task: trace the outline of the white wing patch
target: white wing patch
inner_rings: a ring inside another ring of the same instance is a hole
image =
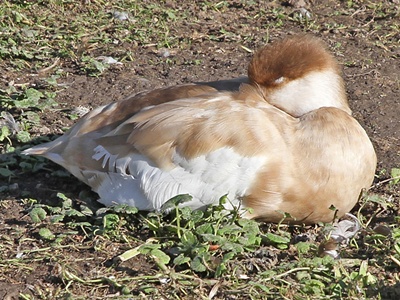
[[[108,166],[109,172],[113,172],[116,166],[116,160],[118,156],[119,155],[113,155],[108,152],[103,146],[99,145],[94,149],[95,153],[92,157],[94,159],[98,161],[101,159],[103,159],[102,164],[102,168],[105,168],[108,162]]]
[[[179,194],[189,194],[193,196],[193,200],[184,204],[195,209],[211,204],[216,204],[221,196],[228,194],[228,198],[235,206],[239,204],[241,197],[245,196],[254,181],[258,171],[262,168],[266,160],[265,156],[243,157],[230,148],[222,148],[204,155],[188,160],[177,153],[173,155],[173,161],[176,167],[170,170],[163,170],[157,167],[142,154],[133,153],[128,157],[119,158],[115,155],[109,153],[103,147],[97,146],[93,158],[97,160],[103,159],[102,164],[105,168],[108,164],[108,169],[103,172],[83,171],[84,175],[88,179],[89,183],[100,196],[100,202],[106,205],[121,203],[136,207],[141,210],[158,210],[169,199]],[[232,207],[228,203],[226,207]]]

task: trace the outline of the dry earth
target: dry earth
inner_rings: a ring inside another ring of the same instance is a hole
[[[90,108],[122,99],[134,93],[159,87],[185,83],[230,78],[245,74],[251,54],[246,49],[256,49],[266,42],[299,32],[309,32],[323,38],[343,66],[343,73],[350,103],[355,117],[367,131],[377,151],[379,181],[390,177],[383,171],[400,166],[400,62],[398,1],[385,1],[379,6],[372,8],[362,1],[353,9],[348,7],[349,1],[312,1],[262,2],[229,1],[218,9],[205,9],[203,4],[197,1],[166,1],[165,6],[178,12],[186,11],[190,12],[189,18],[170,27],[168,34],[175,37],[178,42],[168,48],[157,48],[158,40],[153,43],[128,42],[116,43],[106,51],[92,46],[88,51],[92,57],[104,55],[120,59],[125,58],[122,65],[113,65],[100,76],[94,77],[84,73],[72,59],[61,57],[57,68],[63,70],[56,99],[59,104],[59,108],[41,113],[41,126],[31,129],[32,136],[61,134],[63,130],[73,124],[67,114],[76,107]],[[13,177],[1,184],[13,187],[0,194],[0,233],[7,243],[3,257],[13,257],[13,247],[38,249],[47,246],[37,235],[37,229],[32,223],[26,213],[27,204],[22,200],[26,195],[43,203],[57,202],[56,192],[62,192],[77,200],[80,191],[88,189],[72,177],[53,177],[48,170],[60,170],[59,166],[49,163],[46,170],[35,173],[17,172],[18,176]],[[50,295],[63,284],[57,272],[58,264],[50,261],[32,261],[31,269],[23,271],[11,268],[0,270],[0,299],[18,299],[19,293],[35,294],[31,287],[37,284]],[[107,267],[107,261],[120,251],[112,245],[107,251],[93,252],[93,248],[77,249],[67,248],[65,252],[54,253],[57,257],[64,256],[84,274],[98,272]],[[14,69],[6,60],[0,62],[0,86],[4,88],[12,82],[16,85],[23,84],[39,87],[44,84],[42,78],[50,73],[39,73],[33,68]],[[390,195],[396,206],[385,214],[385,220],[393,220],[393,214],[399,213],[399,188],[379,185],[374,191],[383,195]],[[125,268],[137,274],[144,274],[154,266],[144,259],[130,262]],[[61,13],[59,17],[68,22],[88,9],[84,3]],[[277,8],[285,15],[294,18],[277,26],[279,19],[269,12]],[[313,15],[309,22],[295,21],[303,6]],[[112,294],[112,290],[105,292],[100,288],[92,295],[98,297]],[[386,297],[395,299],[397,292],[393,292]],[[74,289],[76,295],[84,292]],[[143,5],[150,5],[152,1],[148,1]]]

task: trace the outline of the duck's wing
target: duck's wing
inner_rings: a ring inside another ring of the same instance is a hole
[[[107,134],[113,130],[119,125],[146,107],[150,107],[180,99],[186,99],[202,95],[211,94],[220,91],[238,91],[241,84],[247,81],[247,77],[240,77],[234,79],[183,85],[168,87],[140,93],[130,96],[121,101],[116,102],[94,109],[82,118],[68,131],[64,135],[52,142],[43,144],[27,149],[23,153],[27,155],[38,155],[43,156],[67,168],[71,166],[70,161],[65,158],[73,155],[78,145],[83,149],[92,149],[95,145],[94,140]],[[81,151],[77,164],[82,164],[89,161],[85,151]],[[82,180],[85,181],[77,172],[72,171],[73,174]],[[94,168],[99,167],[93,161],[89,168]]]
[[[150,107],[180,99],[185,99],[195,97],[206,94],[214,93],[220,91],[228,91],[233,92],[239,90],[241,84],[248,81],[247,77],[243,76],[234,79],[208,82],[203,82],[195,84],[188,84],[157,89],[143,92],[129,96],[122,100],[95,109],[87,114],[82,118],[64,135],[64,139],[86,134],[93,133],[93,137],[106,134],[142,109],[148,107]],[[46,150],[50,150],[52,144],[49,143],[28,149],[24,153],[28,155],[46,155]]]
[[[282,133],[277,127],[288,125],[290,117],[264,102],[256,92],[243,98],[243,93],[222,92],[190,98],[177,100],[144,109],[122,123],[108,134],[95,139],[95,146],[88,150],[90,154],[90,162],[80,162],[80,176],[100,195],[102,203],[109,205],[113,203],[124,203],[146,210],[157,210],[169,199],[175,195],[189,193],[195,198],[188,205],[198,208],[208,204],[217,202],[220,197],[227,193],[229,198],[237,203],[249,190],[258,172],[264,168],[267,162],[281,160],[288,153]],[[282,124],[276,126],[270,118],[271,110],[275,111]]]
[[[91,159],[93,149],[97,146],[96,139],[106,135],[143,108],[155,106],[159,104],[176,100],[182,98],[188,98],[211,93],[218,91],[214,88],[206,85],[194,84],[185,85],[162,88],[147,92],[143,92],[129,97],[121,101],[115,102],[92,110],[83,117],[69,130],[63,135],[53,141],[36,146],[22,152],[26,155],[39,155],[47,158],[64,167],[81,180],[87,183],[86,179],[81,174],[81,168],[94,169],[98,169],[102,166],[96,161]],[[115,140],[121,139],[115,136]]]
[[[107,205],[115,203],[125,203],[143,210],[157,210],[169,199],[178,194],[190,193],[194,198],[190,205],[194,208],[217,202],[220,197],[229,192],[229,198],[236,202],[248,192],[258,172],[264,168],[266,163],[273,162],[277,167],[282,159],[289,154],[283,136],[288,129],[293,118],[265,102],[253,87],[244,85],[240,92],[219,92],[208,86],[203,85],[175,91],[175,95],[180,92],[178,100],[173,100],[159,104],[159,97],[166,97],[168,89],[164,89],[137,96],[139,102],[150,99],[152,106],[144,105],[133,108],[136,104],[133,100],[115,103],[92,111],[76,124],[69,132],[52,142],[26,151],[26,154],[42,155],[63,166],[99,194],[101,202]],[[273,173],[278,174],[278,169],[274,168]]]

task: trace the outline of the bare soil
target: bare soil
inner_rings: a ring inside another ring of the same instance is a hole
[[[86,76],[72,60],[61,58],[60,65],[67,74],[57,81],[65,86],[59,91],[56,99],[61,109],[44,111],[41,115],[41,127],[33,128],[32,133],[48,135],[60,134],[74,123],[64,113],[81,106],[93,108],[113,101],[118,101],[130,95],[146,90],[178,84],[231,78],[246,74],[251,54],[241,46],[253,49],[260,47],[267,39],[274,40],[293,33],[307,31],[320,37],[325,41],[343,66],[343,72],[350,104],[356,118],[366,130],[374,145],[378,156],[377,174],[382,173],[377,180],[388,179],[388,174],[381,171],[400,166],[400,93],[399,32],[387,31],[390,26],[399,25],[399,20],[390,14],[381,18],[368,8],[346,13],[346,1],[313,1],[305,6],[312,14],[316,27],[294,22],[286,22],[284,26],[268,28],[268,24],[277,21],[264,16],[249,19],[261,8],[277,7],[291,13],[299,12],[295,6],[275,1],[269,4],[242,5],[240,1],[228,1],[229,5],[220,11],[201,11],[195,1],[185,1],[181,5],[172,1],[167,4],[178,10],[189,9],[198,17],[196,22],[187,21],[171,29],[170,35],[186,37],[190,34],[191,44],[170,49],[166,52],[152,45],[134,44],[120,44],[109,53],[97,53],[93,50],[92,56],[104,55],[119,57],[126,51],[133,53],[133,61],[126,61],[121,65],[113,65],[99,77]],[[50,177],[48,172],[44,170],[33,174],[20,173],[7,184],[15,186],[9,192],[0,194],[0,240],[3,236],[10,247],[4,250],[3,257],[16,257],[13,248],[34,250],[44,247],[44,242],[37,237],[37,228],[27,216],[25,194],[29,191],[29,197],[44,203],[57,202],[56,192],[60,191],[75,199],[79,199],[79,193],[88,188],[73,177]],[[59,262],[45,261],[33,261],[30,269],[23,272],[10,268],[0,276],[0,299],[18,299],[19,293],[33,294],[32,285],[46,288],[49,296],[63,285],[59,272]],[[69,239],[82,239],[82,249],[67,248],[51,255],[58,257],[65,256],[66,262],[74,266],[84,275],[96,272],[101,273],[113,256],[119,254],[122,250],[107,246],[101,239],[87,241],[83,235],[69,236]],[[42,85],[41,76],[33,76],[34,70],[17,71],[7,67],[1,71],[1,85],[5,86],[9,82]],[[139,261],[133,259],[116,272],[143,274],[150,272],[155,268],[145,260]],[[384,217],[389,221],[393,220],[393,215],[399,212],[399,188],[375,187],[375,193],[392,195],[396,207]],[[112,294],[112,290],[99,290],[95,296],[99,297]],[[398,290],[394,289],[387,295],[387,299],[399,296]],[[59,171],[59,166],[49,163],[48,168]],[[396,1],[383,2],[392,9]],[[325,24],[342,24],[331,29]],[[94,251],[94,247],[102,247],[104,252]],[[230,34],[221,34],[221,28]]]

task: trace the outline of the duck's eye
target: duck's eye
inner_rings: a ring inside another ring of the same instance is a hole
[[[274,83],[279,84],[283,82],[284,82],[285,78],[286,77],[280,77],[274,81]]]

